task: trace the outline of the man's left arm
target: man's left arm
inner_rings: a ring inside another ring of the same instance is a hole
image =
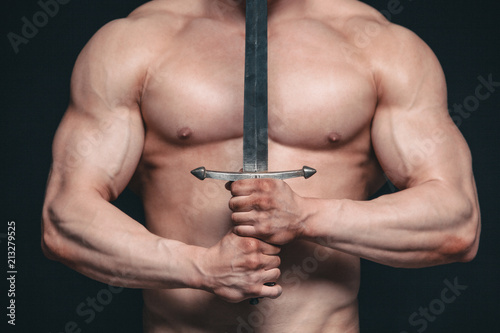
[[[463,137],[448,115],[445,80],[440,65],[431,50],[415,35],[403,28],[392,25],[389,29],[388,44],[381,47],[385,55],[378,58],[374,63],[378,102],[372,125],[372,143],[378,159],[387,176],[402,191],[382,196],[370,201],[339,200],[303,198],[292,192],[286,183],[272,180],[240,181],[233,184],[231,188],[234,196],[230,201],[236,233],[245,236],[253,236],[275,244],[284,244],[298,238],[306,239],[334,249],[383,264],[399,267],[423,267],[458,261],[468,261],[474,258],[478,250],[480,227],[480,214],[469,149]]]

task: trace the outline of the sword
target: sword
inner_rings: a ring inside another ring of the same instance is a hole
[[[316,173],[315,169],[305,166],[300,170],[268,172],[268,107],[267,84],[267,0],[248,0],[246,4],[246,31],[245,62],[244,97],[243,172],[211,171],[202,166],[191,171],[194,176],[201,180],[208,178],[230,181],[245,179],[267,178],[284,179],[299,177],[309,178]]]
[[[268,83],[267,72],[267,0],[246,0],[245,66],[244,93],[243,152],[243,172],[229,172],[208,170],[203,166],[190,171],[194,176],[201,180],[208,178],[230,181],[245,179],[267,178],[284,179],[299,177],[309,178],[316,173],[315,169],[305,166],[299,170],[268,172],[268,100],[267,87]],[[251,299],[251,304],[258,304],[258,299]]]

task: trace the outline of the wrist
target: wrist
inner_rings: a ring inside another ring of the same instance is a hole
[[[207,265],[209,262],[209,248],[199,247],[193,247],[190,258],[192,262],[193,271],[190,277],[191,288],[208,291],[211,292],[213,288],[210,282],[209,275],[207,272]]]
[[[317,218],[319,211],[318,205],[319,205],[318,199],[314,198],[302,198],[299,206],[301,210],[301,218],[299,231],[297,239],[308,239],[313,238],[314,231],[312,230],[314,227],[314,222]]]
[[[166,249],[168,253],[166,260],[168,261],[167,268],[167,280],[166,284],[174,288],[184,288],[203,289],[202,276],[199,269],[200,258],[205,248],[184,244],[185,243],[165,239],[164,249]]]
[[[299,238],[313,241],[319,238],[326,237],[330,238],[333,237],[334,228],[332,226],[332,221],[338,220],[342,200],[330,199],[308,198],[304,198],[302,206],[304,217],[302,230]]]
[[[208,250],[207,248],[195,246],[190,246],[189,253],[189,258],[191,270],[188,279],[189,287],[195,289],[205,290],[209,290],[208,282],[207,281],[205,271],[204,264],[206,260],[206,254]]]

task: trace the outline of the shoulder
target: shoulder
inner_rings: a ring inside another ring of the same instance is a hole
[[[367,5],[357,1],[351,1],[342,19],[342,32],[348,43],[352,54],[356,55],[358,59],[362,59],[362,63],[371,70],[377,86],[381,81],[390,80],[402,85],[406,85],[424,75],[430,74],[442,84],[443,78],[442,69],[436,56],[427,44],[416,34],[407,28],[390,22],[377,10]]]
[[[81,51],[74,67],[72,78],[72,93],[79,93],[85,91],[94,90],[101,91],[106,90],[116,94],[135,96],[139,100],[142,86],[147,75],[148,69],[162,54],[178,31],[182,29],[184,19],[182,15],[178,15],[168,7],[157,6],[155,1],[142,6],[131,13],[128,17],[115,20],[108,23],[98,30]]]
[[[359,1],[346,0],[336,11],[334,6],[327,11],[330,13],[330,21],[340,33],[344,35],[348,42],[360,50],[367,50],[373,56],[382,55],[393,52],[404,51],[411,48],[417,48],[428,49],[427,45],[414,33],[408,29],[388,21],[384,15],[376,9],[366,4]]]
[[[178,0],[155,2],[153,1],[149,2],[137,8],[125,18],[117,19],[110,22],[97,31],[87,44],[82,51],[82,55],[93,54],[99,55],[100,58],[105,59],[109,56],[114,62],[124,59],[130,60],[135,57],[148,60],[168,46],[173,37],[189,22],[190,18],[189,13],[183,10]]]
[[[367,48],[366,54],[369,59],[370,67],[372,71],[374,79],[378,89],[379,96],[386,95],[388,90],[399,91],[399,89],[405,89],[409,92],[413,92],[417,89],[424,90],[420,85],[424,84],[434,92],[439,94],[440,99],[445,98],[446,92],[446,86],[444,74],[441,66],[436,56],[429,46],[416,34],[407,28],[394,24],[390,24],[381,29],[380,36],[375,37],[372,45]]]
[[[82,51],[82,54],[91,53],[96,53],[103,57],[110,56],[114,59],[135,55],[143,57],[156,50],[167,43],[170,35],[172,36],[181,29],[182,23],[182,16],[178,15],[167,7],[158,6],[152,3],[148,3],[133,11],[128,17],[111,21],[98,30],[90,40]]]

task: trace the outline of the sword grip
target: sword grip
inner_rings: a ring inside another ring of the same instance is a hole
[[[201,180],[208,178],[229,181],[235,181],[243,179],[260,179],[264,178],[281,179],[281,180],[286,179],[300,177],[309,178],[315,174],[316,170],[307,166],[303,166],[303,168],[299,170],[284,171],[276,172],[227,172],[207,170],[205,167],[200,167],[192,170],[191,173],[197,178]],[[249,300],[251,305],[257,305],[259,302],[259,298],[253,298]],[[272,286],[276,283],[271,282],[269,283],[265,283],[265,285]]]
[[[229,181],[235,181],[243,179],[259,179],[263,178],[282,179],[280,180],[300,177],[309,178],[316,173],[316,170],[312,168],[307,166],[303,166],[303,168],[299,170],[284,171],[274,172],[227,172],[207,170],[205,167],[200,167],[193,170],[191,172],[194,176],[201,180],[208,178]]]

